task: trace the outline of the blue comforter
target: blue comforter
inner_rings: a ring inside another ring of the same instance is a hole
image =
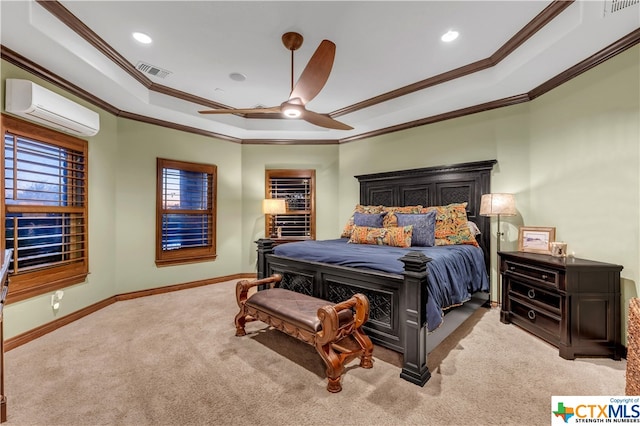
[[[387,246],[358,244],[348,244],[346,238],[332,240],[296,242],[276,246],[273,253],[280,256],[326,263],[349,267],[368,269],[402,275],[405,266],[399,259],[410,251],[420,251],[433,260],[428,263],[428,289],[427,314],[428,330],[433,331],[441,325],[445,309],[461,304],[470,299],[472,293],[479,291],[489,291],[489,286],[483,253],[480,248],[469,245],[400,248]]]

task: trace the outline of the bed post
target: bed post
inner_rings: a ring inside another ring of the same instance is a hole
[[[427,366],[427,347],[426,343],[427,333],[426,304],[428,295],[427,288],[427,263],[432,260],[420,252],[410,252],[398,260],[405,264],[404,281],[404,300],[400,300],[400,328],[404,330],[404,340],[403,366],[400,377],[415,384],[422,386],[428,381],[431,375]]]
[[[270,239],[259,239],[256,241],[257,245],[257,278],[260,279],[266,278],[269,274],[267,270],[266,255],[268,254],[272,254],[273,251],[274,241]]]

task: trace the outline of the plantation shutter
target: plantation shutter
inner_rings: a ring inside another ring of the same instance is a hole
[[[156,261],[157,266],[212,260],[216,258],[215,230],[216,216],[216,179],[217,167],[212,165],[157,158],[157,180]]]
[[[86,216],[86,191],[85,151],[52,145],[16,135],[7,132],[4,136],[5,170],[5,228],[6,248],[14,249],[14,257],[10,270],[14,275],[32,270],[86,262]]]
[[[4,227],[4,238],[0,243],[3,249],[12,249],[13,256],[9,267],[11,284],[7,300],[11,302],[22,300],[85,281],[88,273],[88,200],[89,196],[88,173],[88,141],[3,114],[0,118],[2,130],[2,153],[4,157],[4,196],[0,201],[0,213]]]
[[[288,240],[286,239],[296,240],[315,239],[315,170],[267,170],[266,189],[266,198],[285,199],[287,208],[287,213],[275,215],[275,227],[280,230],[279,239]],[[266,234],[270,235],[271,220],[266,220]]]
[[[209,231],[212,222],[211,207],[211,200],[208,195],[212,177],[210,174],[169,168],[164,168],[163,173],[163,199],[162,232],[161,242],[163,250],[169,250],[194,247],[205,247],[209,245],[211,237]]]

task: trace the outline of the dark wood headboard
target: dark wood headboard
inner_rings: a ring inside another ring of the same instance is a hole
[[[479,212],[482,194],[490,193],[491,170],[498,160],[487,160],[478,162],[378,173],[355,176],[360,183],[360,205],[378,205],[395,206],[418,205],[429,206],[444,205],[455,203],[467,202],[467,215],[469,220],[477,224],[481,232],[477,239],[484,252],[488,272],[490,268],[490,221],[488,217],[480,216]]]

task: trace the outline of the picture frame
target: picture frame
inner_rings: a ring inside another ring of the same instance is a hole
[[[519,228],[518,247],[518,251],[545,254],[551,254],[551,243],[555,241],[555,227],[536,227],[522,226]]]

